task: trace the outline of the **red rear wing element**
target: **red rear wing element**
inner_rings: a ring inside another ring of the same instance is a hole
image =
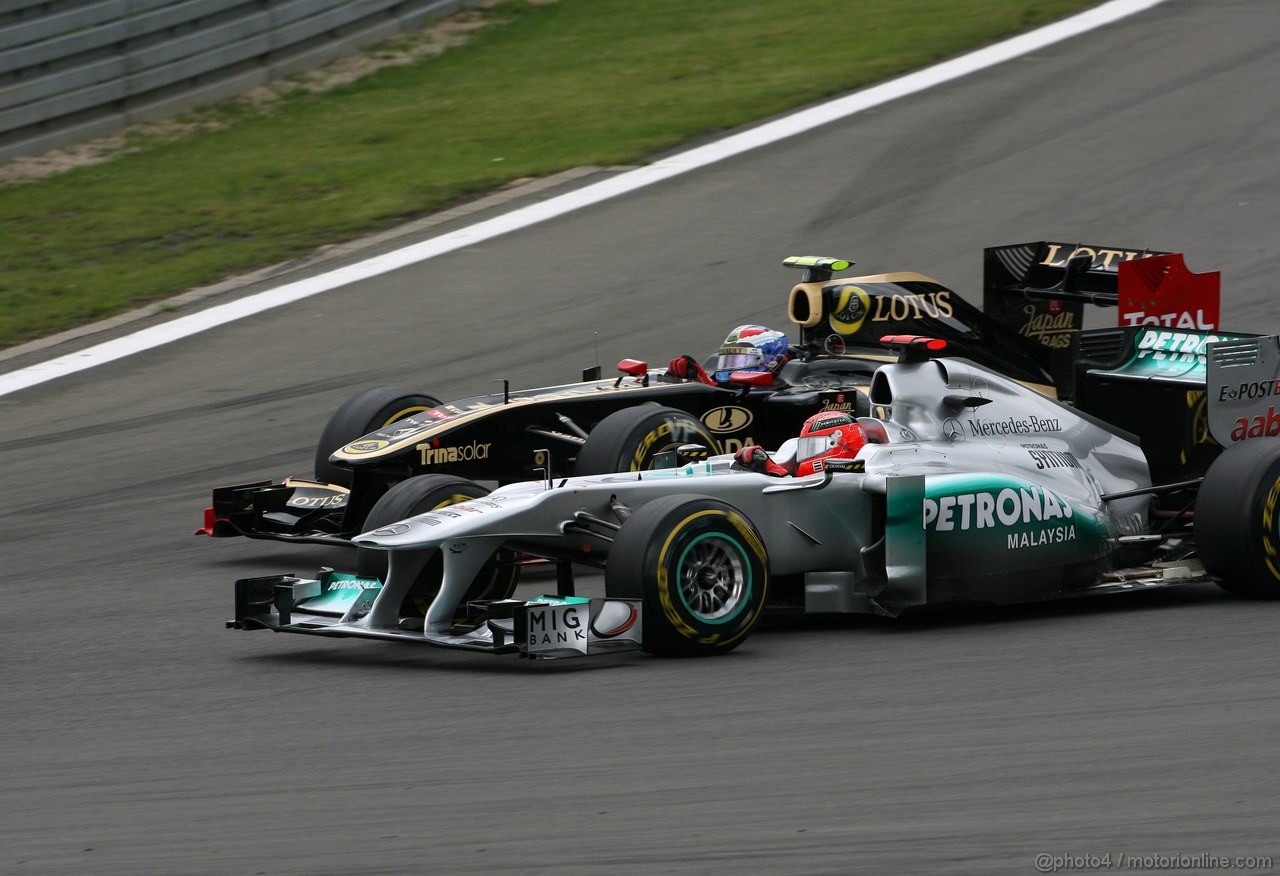
[[[1220,272],[1193,273],[1186,267],[1182,254],[1174,253],[1118,263],[1118,325],[1158,325],[1191,330],[1212,330],[1218,327],[1220,312]]]

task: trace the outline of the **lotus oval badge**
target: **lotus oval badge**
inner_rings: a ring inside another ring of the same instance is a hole
[[[403,523],[396,523],[373,531],[372,535],[377,536],[393,536],[407,533],[411,528],[409,524]]]
[[[836,300],[830,312],[828,320],[832,330],[842,335],[856,334],[862,326],[870,310],[870,300],[866,291],[856,285],[838,287],[835,293]]]
[[[739,406],[723,406],[711,410],[702,416],[702,421],[712,433],[725,433],[734,432],[744,429],[752,423],[753,415],[751,411]]]
[[[343,452],[351,454],[358,454],[371,453],[382,449],[388,446],[389,442],[384,440],[370,440],[366,441],[360,441],[352,443],[343,448]]]

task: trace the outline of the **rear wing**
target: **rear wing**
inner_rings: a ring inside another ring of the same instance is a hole
[[[1077,408],[1139,436],[1156,480],[1178,480],[1191,469],[1205,465],[1218,451],[1210,427],[1214,410],[1214,351],[1242,342],[1256,346],[1258,339],[1239,334],[1168,328],[1158,325],[1133,325],[1076,332],[1070,351],[1076,367],[1074,401]]]
[[[888,335],[926,336],[946,340],[951,346],[949,353],[972,359],[1014,378],[1047,387],[1052,378],[1030,352],[1030,344],[995,322],[953,290],[922,274],[904,272],[859,276],[834,277],[853,265],[852,260],[808,256],[787,258],[783,265],[804,270],[801,281],[792,287],[788,297],[788,317],[799,327],[799,345],[808,357],[825,354],[841,355],[851,348],[875,349],[881,346],[881,338]]]
[[[1070,385],[1072,368],[1071,339],[1084,325],[1084,304],[1118,308],[1116,325],[1158,325],[1187,330],[1207,331],[1218,327],[1220,275],[1216,272],[1199,275],[1188,270],[1181,254],[1146,249],[1096,246],[1047,241],[989,247],[984,250],[983,309],[988,317],[1027,340],[1030,350],[1063,389]]]
[[[1225,340],[1209,346],[1207,360],[1208,427],[1214,439],[1225,447],[1245,440],[1280,437],[1280,349],[1280,337],[1270,336]]]

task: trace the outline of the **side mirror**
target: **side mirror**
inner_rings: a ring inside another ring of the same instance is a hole
[[[617,366],[619,370],[628,375],[638,377],[642,377],[646,375],[648,370],[647,362],[627,358],[619,361]]]
[[[757,372],[735,371],[730,374],[729,381],[737,385],[750,387],[755,386],[765,387],[774,385],[774,374],[770,372]]]
[[[685,444],[678,447],[676,451],[677,465],[681,465],[706,460],[710,455],[709,449],[703,445],[699,444]]]
[[[711,453],[705,446],[697,444],[684,444],[672,451],[665,451],[654,455],[652,465],[653,469],[675,469],[687,464],[706,460]]]

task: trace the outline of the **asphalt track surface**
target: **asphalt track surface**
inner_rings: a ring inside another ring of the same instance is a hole
[[[792,620],[761,628],[729,658],[668,662],[636,655],[549,665],[385,644],[225,632],[233,578],[342,562],[341,551],[191,537],[210,485],[308,471],[313,438],[334,406],[367,384],[405,384],[452,396],[488,391],[502,375],[521,385],[569,380],[593,360],[593,331],[604,359],[706,352],[738,321],[782,322],[786,254],[851,255],[870,271],[912,269],[976,291],[982,245],[1048,238],[1185,250],[1193,270],[1223,269],[1225,324],[1262,332],[1280,330],[1272,261],[1280,213],[1280,10],[1271,2],[1172,2],[1119,24],[761,151],[485,244],[0,399],[4,631],[0,636],[0,873],[389,873],[448,872],[1033,873],[1036,853],[1280,855],[1275,728],[1280,709],[1280,606],[1236,601],[1210,587],[891,623],[874,619]]]

